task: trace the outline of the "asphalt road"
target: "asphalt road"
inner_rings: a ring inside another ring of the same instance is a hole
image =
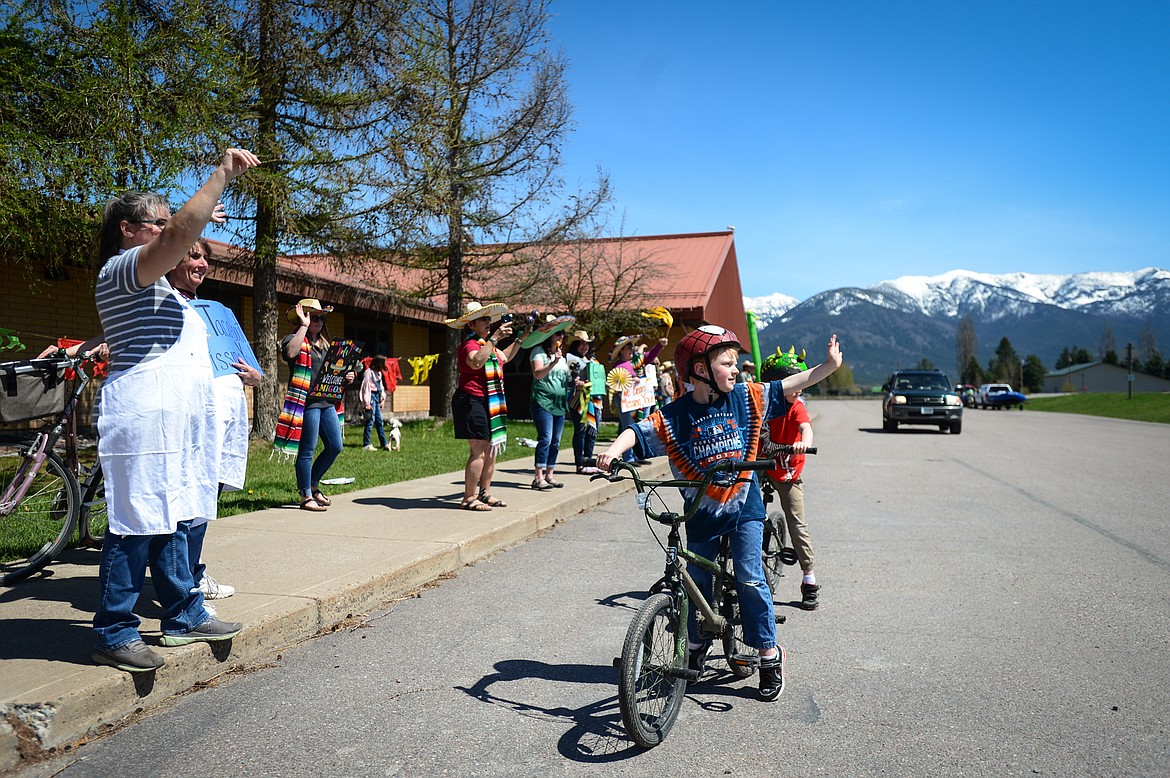
[[[921,427],[885,434],[874,402],[813,402],[820,455],[806,468],[806,496],[817,549],[823,608],[812,614],[795,609],[799,577],[790,573],[777,597],[787,622],[778,629],[789,656],[788,689],[774,704],[757,702],[753,684],[718,674],[693,688],[668,741],[650,752],[633,748],[622,735],[612,663],[634,610],[662,568],[662,555],[630,496],[569,520],[549,533],[476,565],[354,627],[286,651],[274,665],[184,697],[115,734],[24,774],[103,775],[509,775],[1157,775],[1170,775],[1170,650],[1169,427],[1160,425],[1032,412],[968,410],[960,437]]]

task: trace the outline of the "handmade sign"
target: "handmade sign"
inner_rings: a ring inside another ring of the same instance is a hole
[[[232,363],[242,361],[259,371],[263,372],[246,336],[231,309],[215,301],[199,299],[195,299],[188,302],[206,323],[209,335],[208,346],[215,377],[238,374]]]
[[[351,340],[333,340],[325,357],[325,361],[317,381],[309,393],[309,400],[326,400],[340,402],[347,387],[345,380],[346,373],[353,371],[361,355],[363,343]]]
[[[656,401],[655,388],[655,382],[645,378],[638,378],[632,382],[632,385],[621,390],[621,412],[631,412],[654,405]]]

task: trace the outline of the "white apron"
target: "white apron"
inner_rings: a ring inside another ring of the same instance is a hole
[[[249,429],[247,402],[242,381],[235,373],[213,378],[217,410],[217,438],[219,473],[219,480],[228,490],[239,490],[243,488],[247,464]]]
[[[197,524],[215,518],[218,486],[217,401],[207,341],[208,333],[202,319],[177,292],[173,293],[183,306],[183,325],[179,340],[160,356],[110,377],[101,388],[98,449],[104,472],[109,530],[117,535],[149,535],[174,533],[179,521],[196,520]]]

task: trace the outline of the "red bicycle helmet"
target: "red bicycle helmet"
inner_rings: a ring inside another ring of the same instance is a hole
[[[724,328],[714,325],[704,325],[685,335],[676,346],[675,359],[682,381],[695,378],[692,371],[694,360],[703,359],[714,349],[721,346],[730,345],[743,350],[735,333]],[[710,367],[708,363],[708,372],[710,375]],[[710,382],[700,378],[706,383]]]

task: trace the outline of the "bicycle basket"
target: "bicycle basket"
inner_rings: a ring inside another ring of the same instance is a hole
[[[0,423],[15,423],[58,413],[64,408],[66,391],[65,369],[63,365],[56,366],[47,361],[19,361],[0,363]]]

